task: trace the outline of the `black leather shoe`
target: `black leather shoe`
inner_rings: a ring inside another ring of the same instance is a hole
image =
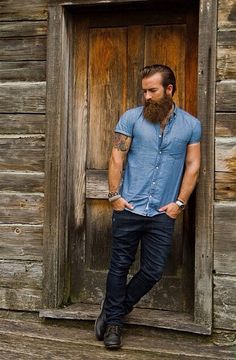
[[[104,344],[106,348],[111,350],[115,349],[119,349],[122,345],[121,340],[121,326],[117,325],[107,325],[106,330],[104,336]]]
[[[95,322],[94,331],[95,329],[95,335],[97,339],[97,340],[102,341],[104,338],[104,334],[106,330],[105,321],[104,305],[104,301],[102,301],[101,306],[101,311]]]

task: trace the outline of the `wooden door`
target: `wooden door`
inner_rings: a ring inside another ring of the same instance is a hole
[[[108,160],[111,152],[113,129],[120,116],[126,109],[139,105],[142,100],[140,88],[139,70],[146,64],[161,63],[168,65],[174,70],[177,80],[176,104],[194,114],[196,107],[196,70],[197,38],[192,26],[194,22],[197,30],[197,19],[192,9],[175,9],[166,12],[163,7],[159,9],[155,8],[131,9],[108,9],[104,12],[90,10],[74,15],[74,64],[75,78],[74,91],[75,101],[74,106],[77,110],[74,120],[75,124],[71,142],[71,172],[72,183],[70,197],[69,228],[69,239],[71,259],[70,270],[70,298],[72,302],[99,303],[104,295],[105,284],[111,249],[111,208],[106,199],[108,190],[107,183]],[[163,278],[140,302],[138,306],[168,310],[183,311],[190,311],[193,293],[193,265],[194,231],[193,214],[194,203],[186,213],[185,218],[181,216],[176,223],[172,249]],[[130,274],[136,271],[139,265],[138,255]]]

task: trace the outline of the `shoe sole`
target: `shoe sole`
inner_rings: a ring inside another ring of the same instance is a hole
[[[106,349],[111,350],[117,350],[121,348],[122,346],[122,344],[118,345],[114,345],[106,346],[105,345]]]

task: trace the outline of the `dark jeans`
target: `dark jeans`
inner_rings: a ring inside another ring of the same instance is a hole
[[[157,215],[153,217],[147,217],[135,214],[125,210],[120,212],[114,210],[112,220],[112,233],[113,237],[111,261],[107,278],[106,293],[106,297],[104,305],[106,324],[114,324],[121,325],[123,316],[132,311],[134,305],[161,279],[167,258],[170,251],[175,220],[164,214]],[[126,285],[128,272],[134,260],[139,243],[141,240],[141,246],[140,269],[132,278]]]

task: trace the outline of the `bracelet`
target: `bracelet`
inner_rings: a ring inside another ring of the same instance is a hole
[[[122,195],[118,194],[116,195],[115,195],[111,197],[108,198],[109,202],[111,202],[115,201],[120,198],[122,197],[120,196]]]
[[[119,192],[117,191],[113,192],[109,192],[108,194],[108,198],[112,198],[114,196],[119,195]]]

